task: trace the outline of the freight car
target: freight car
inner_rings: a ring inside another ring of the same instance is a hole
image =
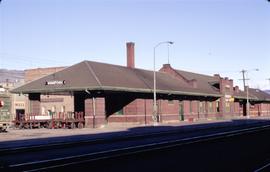
[[[48,128],[50,129],[55,128],[53,129],[62,128],[72,128],[70,129],[77,128],[83,128],[85,124],[84,116],[83,112],[68,112],[66,113],[61,112],[57,113],[50,113],[45,115],[35,114],[20,114],[13,122],[15,127],[18,128],[22,129],[23,128],[27,129],[40,128]]]
[[[0,94],[0,132],[2,132],[6,131],[9,126],[9,125],[11,121],[11,99],[10,95],[6,94]]]

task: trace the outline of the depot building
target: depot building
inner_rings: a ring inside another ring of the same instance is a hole
[[[46,101],[44,97],[52,100],[61,99],[63,108],[58,110],[54,109],[55,113],[62,112],[66,109],[70,111],[84,113],[85,127],[97,127],[108,123],[119,122],[146,123],[144,124],[153,123],[153,71],[135,68],[134,43],[130,42],[127,45],[127,66],[122,66],[90,61],[84,61],[69,67],[64,68],[51,74],[30,82],[11,91],[14,93],[21,94],[28,94],[29,102],[29,114],[45,115],[43,105]],[[224,78],[217,74],[210,76],[175,69],[169,64],[164,64],[162,68],[156,72],[156,78],[158,117],[158,121],[164,123],[168,122],[219,119],[246,116],[247,112],[246,106],[247,100],[246,92],[239,90],[238,86],[233,86],[233,80],[226,77]],[[249,88],[250,115],[255,116],[263,116],[270,115],[270,96],[261,90]],[[64,101],[68,99],[68,103]]]

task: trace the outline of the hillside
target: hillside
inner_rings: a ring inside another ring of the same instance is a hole
[[[9,81],[10,82],[16,82],[14,81],[18,80],[24,79],[24,71],[22,70],[14,70],[0,69],[0,82],[6,82],[7,78]]]
[[[269,94],[270,94],[270,90],[263,90],[266,92]]]

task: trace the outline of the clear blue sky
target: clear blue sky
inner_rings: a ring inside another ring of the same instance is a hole
[[[130,41],[135,42],[136,67],[153,70],[153,48],[158,42],[169,40],[176,42],[170,48],[170,63],[174,68],[212,75],[216,73],[232,78],[237,85],[242,86],[240,70],[259,68],[260,72],[249,72],[250,86],[264,88],[270,88],[270,83],[265,79],[270,77],[270,3],[265,0],[137,0],[131,1],[123,0],[15,0],[2,0],[0,7],[0,68],[15,69],[22,69],[55,66],[66,66],[85,60],[89,60],[122,65],[126,65],[126,51],[125,42]],[[163,63],[167,63],[167,45],[162,45],[157,50],[157,68],[161,67]]]

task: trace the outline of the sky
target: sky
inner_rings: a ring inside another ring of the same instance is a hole
[[[156,48],[156,69],[161,68],[163,64],[168,63],[168,53],[170,63],[173,68],[210,75],[218,73],[224,77],[228,77],[234,80],[234,84],[242,87],[241,74],[242,69],[248,70],[249,86],[264,89],[270,89],[270,68],[270,3],[266,0],[2,0],[0,4],[0,68],[22,70],[31,68],[61,66],[69,66],[87,60],[126,66],[126,42],[135,42],[135,67],[153,71],[153,47],[163,41],[174,41],[173,45],[168,46],[163,44]],[[260,71],[255,71],[256,67]]]

